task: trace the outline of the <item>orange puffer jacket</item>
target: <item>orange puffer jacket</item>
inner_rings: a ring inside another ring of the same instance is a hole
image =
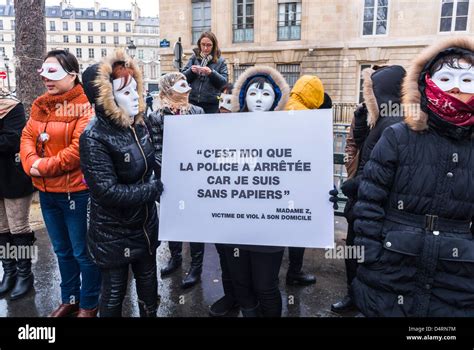
[[[72,90],[60,95],[45,94],[36,99],[33,104],[30,117],[23,131],[21,140],[20,155],[24,170],[29,176],[32,165],[39,159],[43,158],[37,167],[42,177],[32,177],[34,186],[43,192],[64,193],[72,193],[87,190],[80,167],[79,146],[79,138],[94,113],[81,85],[76,85]],[[41,133],[49,134],[49,140],[43,143],[38,140]]]

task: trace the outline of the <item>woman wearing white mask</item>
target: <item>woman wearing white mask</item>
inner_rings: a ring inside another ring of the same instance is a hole
[[[229,268],[235,297],[244,317],[281,317],[282,303],[278,277],[285,247],[238,245],[226,245],[225,250],[227,264]],[[284,110],[289,97],[290,89],[282,75],[277,71],[269,67],[255,66],[242,74],[236,83],[233,92],[233,101],[232,110],[236,112],[277,111]],[[235,254],[237,248],[239,253]]]
[[[83,75],[85,91],[91,103],[95,104],[96,116],[87,127],[80,141],[81,166],[91,194],[91,208],[90,225],[88,233],[88,247],[92,258],[99,267],[103,276],[100,304],[100,317],[121,317],[123,301],[126,293],[130,265],[134,274],[141,317],[155,317],[158,308],[156,250],[159,245],[157,212],[155,203],[161,195],[163,188],[161,182],[152,174],[155,167],[155,152],[143,120],[145,105],[142,92],[143,82],[139,67],[122,51],[117,51],[113,56],[87,69]]]
[[[89,195],[87,186],[84,182],[79,159],[79,138],[92,116],[93,112],[79,79],[79,65],[75,56],[65,50],[54,50],[49,52],[39,72],[47,92],[34,101],[29,119],[22,133],[20,152],[21,162],[26,173],[32,177],[33,184],[39,191],[42,214],[57,258],[61,277],[61,304],[50,316],[55,317],[63,317],[76,314],[80,317],[96,317],[100,287],[100,275],[96,265],[88,257],[86,248],[87,210]],[[19,266],[19,277],[23,279],[25,289],[32,286],[31,261],[24,259]],[[24,244],[31,246],[34,239],[32,234]]]
[[[158,137],[155,142],[161,154],[164,115],[173,115],[204,114],[204,110],[200,107],[192,105],[189,101],[189,97],[191,89],[185,77],[182,73],[173,72],[162,76],[159,83],[160,89],[159,99],[160,101],[160,110],[152,116],[152,124],[157,126],[158,131],[152,133]],[[204,254],[204,243],[190,243],[191,259],[191,266],[185,278],[183,279],[181,287],[185,289],[193,287],[200,281]],[[168,242],[171,256],[167,265],[161,271],[161,276],[164,277],[169,275],[178,269],[182,263],[182,242]]]

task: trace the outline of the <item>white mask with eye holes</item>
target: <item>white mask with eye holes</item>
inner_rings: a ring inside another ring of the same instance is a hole
[[[462,93],[474,94],[474,67],[467,63],[455,61],[454,67],[458,66],[462,68],[462,69],[451,68],[446,64],[443,65],[440,70],[435,73],[432,78],[433,82],[442,90],[448,92],[454,89],[454,88],[458,88]]]
[[[223,108],[229,111],[232,111],[232,95],[230,94],[221,93],[219,100],[219,109]]]
[[[250,112],[263,111],[270,111],[274,103],[275,99],[275,93],[272,87],[269,83],[264,83],[263,88],[259,88],[260,84],[254,83],[248,88],[246,96],[246,104]]]
[[[113,92],[115,100],[117,104],[130,118],[134,118],[139,112],[139,95],[137,89],[137,83],[135,79],[131,78],[127,86],[119,91],[118,89],[122,86],[123,82],[123,78],[113,80]]]

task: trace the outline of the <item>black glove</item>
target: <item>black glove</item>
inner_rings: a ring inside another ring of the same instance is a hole
[[[351,198],[356,198],[358,192],[359,182],[357,178],[351,178],[343,183],[341,186],[341,190],[344,195]]]
[[[338,202],[339,201],[338,194],[339,194],[338,190],[337,190],[335,185],[334,184],[334,189],[330,191],[329,190],[330,197],[329,201],[333,203],[333,206],[334,210],[338,210],[339,209]]]
[[[164,187],[162,182],[160,182],[162,181],[158,179],[157,181],[156,179],[156,183],[158,190],[159,195],[160,197],[163,192],[164,188]]]

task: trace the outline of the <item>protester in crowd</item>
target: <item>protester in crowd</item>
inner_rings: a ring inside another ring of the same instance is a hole
[[[25,251],[24,247],[32,248],[35,237],[29,223],[30,208],[34,189],[31,180],[24,172],[19,158],[20,142],[21,133],[26,123],[25,111],[22,103],[6,91],[1,91],[0,100],[0,246],[3,252],[11,252],[12,248],[19,252],[25,252],[26,256],[9,256],[4,254],[1,259],[4,272],[0,287],[0,297],[6,296],[10,292],[10,300],[20,299],[32,289],[34,283],[34,279],[31,269],[31,259],[34,252],[30,249]]]
[[[189,101],[189,96],[191,89],[183,74],[174,72],[176,73],[169,73],[161,77],[159,82],[160,90],[159,98],[160,100],[160,109],[152,117],[151,123],[156,126],[155,128],[161,131],[159,138],[162,144],[163,122],[165,115],[174,115],[203,114],[204,112],[202,108],[192,105]],[[204,243],[190,243],[191,261],[191,265],[186,276],[182,282],[182,289],[190,288],[200,282],[204,255]],[[161,276],[164,277],[171,274],[181,267],[182,263],[182,242],[168,242],[168,244],[171,256],[166,266],[161,270]]]
[[[203,32],[197,43],[197,48],[194,49],[194,53],[183,70],[183,72],[192,89],[189,99],[191,103],[204,109],[206,114],[218,113],[219,103],[218,98],[221,90],[228,81],[228,69],[225,61],[221,54],[216,36],[211,32]]]
[[[225,252],[234,290],[234,294],[244,317],[281,317],[282,309],[282,303],[278,277],[284,252],[284,247],[242,245],[226,245]],[[232,108],[233,112],[279,111],[284,110],[289,97],[290,89],[282,75],[273,68],[262,66],[256,66],[249,69],[240,76],[233,91],[233,103]]]
[[[95,116],[80,138],[81,166],[91,193],[91,214],[88,235],[88,246],[91,257],[101,270],[102,278],[102,286],[100,302],[100,317],[121,317],[123,301],[127,290],[129,269],[131,267],[136,283],[140,317],[156,317],[158,301],[156,250],[159,245],[158,236],[158,219],[155,201],[160,197],[163,187],[160,180],[153,175],[153,164],[155,160],[155,152],[143,119],[145,107],[142,91],[143,82],[140,70],[137,64],[120,49],[101,63],[90,66],[83,74],[85,90],[90,102],[95,105]]]
[[[146,93],[146,97],[145,100],[146,104],[145,117],[146,115],[147,117],[149,109],[152,113],[153,111],[153,101],[154,101],[153,97],[147,89]]]
[[[383,132],[386,128],[403,120],[401,104],[401,86],[406,73],[404,68],[397,65],[370,68],[363,71],[363,89],[364,105],[355,112],[354,128],[352,132],[360,150],[358,154],[355,174],[344,183],[341,189],[348,198],[344,213],[348,223],[348,228],[346,242],[346,246],[353,246],[355,236],[353,228],[354,219],[353,214],[353,207],[357,200],[357,194],[364,167],[368,160],[374,147],[381,137]],[[344,298],[331,306],[333,312],[342,312],[354,310],[355,306],[352,297],[351,284],[356,275],[358,257],[346,257],[345,261],[348,292]]]
[[[474,39],[458,37],[446,40],[428,48],[413,61],[403,85],[404,122],[386,128],[364,167],[364,177],[359,186],[354,212],[355,244],[364,250],[364,261],[358,266],[357,275],[352,284],[353,297],[358,308],[366,316],[453,317],[474,316],[474,244],[472,239],[474,211],[474,142],[473,132],[474,118]]]
[[[296,82],[290,94],[289,100],[285,108],[287,110],[305,110],[318,109],[322,108],[325,101],[328,105],[330,100],[329,96],[325,93],[323,84],[317,76],[304,75]],[[314,275],[308,274],[302,271],[305,248],[297,247],[288,247],[289,257],[289,265],[286,277],[286,284],[291,285],[300,285],[304,286],[316,283],[316,278]],[[332,108],[332,103],[331,106],[323,106],[327,108]]]
[[[225,245],[216,243],[215,245],[218,253],[221,270],[221,278],[224,294],[225,295],[211,305],[209,311],[210,316],[217,317],[221,317],[226,315],[233,310],[238,308],[238,304],[235,295],[234,288],[232,284],[232,279],[230,275],[230,271],[225,252]],[[232,112],[232,100],[233,84],[226,84],[222,90],[219,100],[219,113],[225,114]]]
[[[92,110],[79,79],[79,65],[75,56],[65,50],[53,50],[48,53],[40,71],[47,92],[34,101],[30,117],[22,134],[20,155],[24,171],[32,177],[34,186],[39,190],[41,209],[48,233],[57,256],[61,278],[61,295],[62,303],[50,316],[55,317],[63,317],[78,313],[78,317],[96,317],[100,285],[100,274],[97,267],[88,256],[86,244],[87,220],[87,210],[89,199],[89,191],[83,180],[83,175],[80,168],[79,149],[79,138],[93,114]],[[25,260],[22,274],[31,274],[31,262]],[[27,245],[32,245],[33,239],[32,233]]]

